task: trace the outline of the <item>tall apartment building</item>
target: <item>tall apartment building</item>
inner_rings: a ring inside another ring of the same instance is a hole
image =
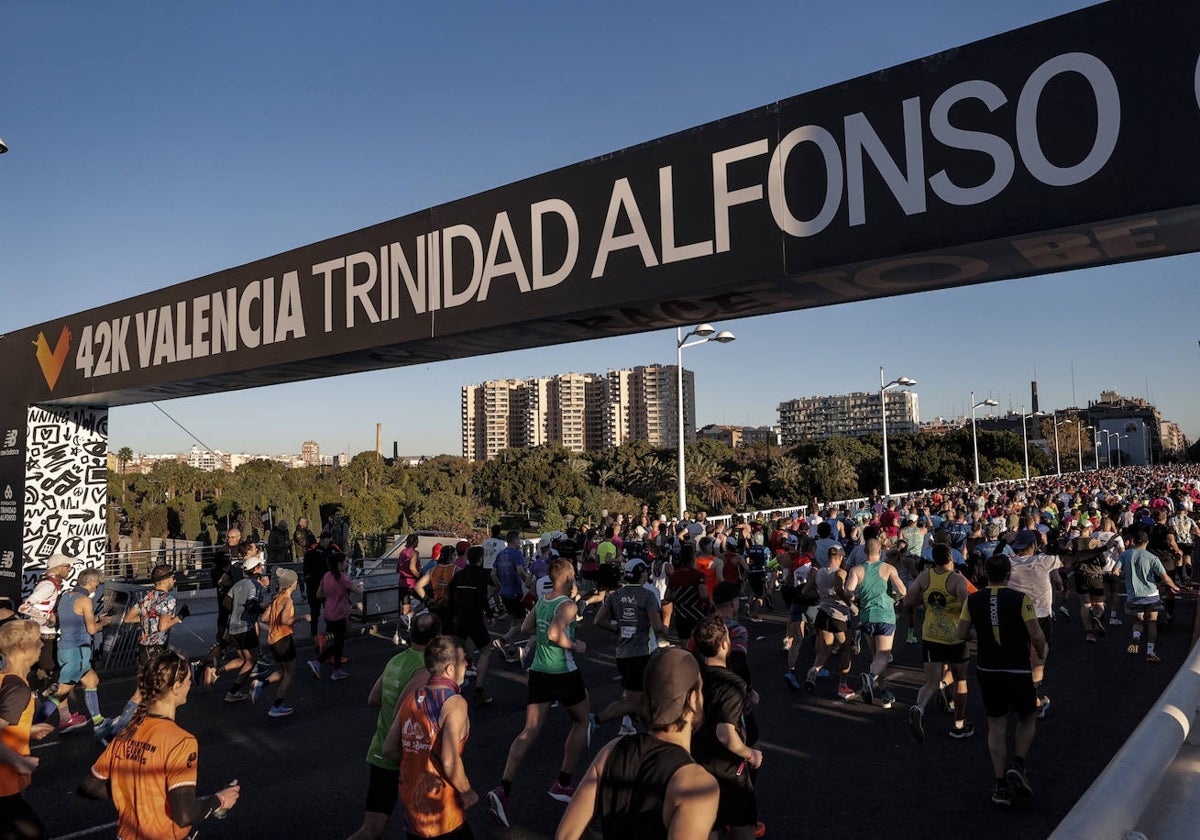
[[[822,440],[835,436],[853,437],[881,430],[880,393],[855,392],[850,394],[799,398],[781,403],[778,407],[783,444],[794,443],[803,438]],[[917,392],[905,391],[885,391],[888,432],[893,433],[910,433],[919,431],[920,424]]]
[[[474,460],[487,460],[507,447],[531,447],[553,442],[575,452],[595,451],[619,445],[629,440],[645,439],[655,446],[676,446],[678,438],[676,366],[651,365],[603,373],[571,373],[521,380],[496,380],[462,388],[462,456]],[[694,376],[684,369],[684,398],[685,440],[695,440]]]
[[[306,466],[318,466],[322,463],[319,442],[310,440],[302,443],[300,458]]]

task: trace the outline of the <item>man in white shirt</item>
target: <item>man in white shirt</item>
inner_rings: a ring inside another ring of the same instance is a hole
[[[1062,564],[1058,557],[1040,553],[1038,532],[1030,529],[1018,531],[1012,543],[1014,554],[1011,558],[1012,570],[1008,586],[1027,595],[1033,603],[1036,617],[1046,639],[1046,654],[1052,640],[1054,625],[1052,617],[1054,588],[1056,584],[1061,586],[1061,579],[1058,574]],[[1034,650],[1031,654],[1033,678],[1038,698],[1038,718],[1044,717],[1051,699],[1044,693],[1045,657],[1039,657]]]

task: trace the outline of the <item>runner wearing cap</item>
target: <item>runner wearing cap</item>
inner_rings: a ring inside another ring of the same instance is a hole
[[[621,735],[633,734],[636,730],[631,716],[638,713],[643,699],[643,674],[651,655],[658,647],[658,639],[666,634],[667,630],[663,622],[660,603],[656,593],[643,585],[649,568],[642,558],[634,558],[627,561],[624,568],[624,584],[609,596],[601,606],[594,619],[595,626],[617,633],[616,664],[621,678],[622,698],[611,703],[594,716],[595,723],[599,724],[622,718]]]
[[[716,821],[720,793],[716,779],[690,756],[692,737],[702,715],[703,696],[700,670],[695,658],[681,649],[667,648],[651,654],[644,672],[647,733],[623,736],[604,745],[583,777],[559,825],[556,837],[560,840],[581,840],[594,817],[600,821],[601,835],[606,840],[681,838],[685,840],[706,838]]]
[[[829,551],[827,566],[817,571],[812,580],[818,602],[815,626],[818,632],[816,658],[805,679],[805,689],[810,693],[814,690],[819,673],[833,653],[835,646],[839,652],[839,684],[837,689],[838,699],[847,700],[856,696],[847,681],[851,666],[850,646],[847,642],[847,632],[854,608],[851,597],[843,588],[848,573],[842,567],[844,560],[844,551],[834,548]],[[795,688],[793,672],[789,671],[789,685]]]
[[[262,610],[256,576],[264,567],[263,559],[256,551],[257,547],[251,542],[242,548],[248,556],[243,562],[243,577],[234,584],[230,591],[231,607],[229,617],[229,634],[235,649],[234,659],[226,665],[225,670],[237,669],[234,685],[226,693],[224,702],[235,703],[249,699],[248,686],[259,646],[259,637],[256,621]]]
[[[99,728],[105,721],[99,710],[98,690],[99,678],[92,666],[93,636],[112,621],[110,615],[96,616],[92,599],[102,580],[100,569],[88,568],[80,572],[75,587],[61,595],[57,611],[60,634],[58,656],[60,668],[58,690],[50,702],[57,706],[60,720],[59,731],[63,733],[85,727],[89,720]],[[82,686],[88,717],[69,710],[68,699],[77,684]]]
[[[47,571],[38,581],[28,598],[23,601],[17,610],[19,614],[38,623],[42,645],[35,670],[31,675],[36,677],[31,687],[36,692],[41,692],[54,685],[58,671],[57,650],[59,633],[56,611],[59,599],[64,589],[65,579],[69,576],[73,561],[63,554],[54,554],[47,561]]]

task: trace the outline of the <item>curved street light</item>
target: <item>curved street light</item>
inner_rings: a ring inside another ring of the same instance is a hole
[[[979,407],[994,407],[998,405],[997,401],[991,398],[975,403],[974,398],[974,392],[970,391],[970,396],[972,404],[971,411],[971,418],[972,436],[974,460],[974,476],[976,485],[980,485],[979,461],[976,426],[975,409]]]
[[[885,391],[895,387],[914,387],[917,383],[915,379],[903,376],[884,384],[884,369],[880,366],[880,393],[883,461],[884,493],[884,499],[890,498],[890,479],[887,437],[886,406]]]
[[[678,424],[678,473],[677,471],[679,517],[682,522],[686,505],[684,451],[684,411],[682,351],[687,348],[713,341],[724,345],[735,340],[736,336],[728,330],[717,331],[712,325],[704,323],[684,334],[681,327],[677,327],[677,402]],[[686,341],[693,336],[697,336],[697,341]]]
[[[1059,436],[1058,431],[1059,427],[1066,425],[1069,421],[1065,419],[1060,422],[1057,418],[1057,411],[1052,416],[1054,420],[1055,456],[1056,456],[1056,476],[1062,476],[1060,453],[1059,448]]]
[[[6,153],[8,150],[7,146],[1,138],[0,140],[0,154]]]
[[[1045,416],[1044,412],[1038,411],[1028,414],[1024,414],[1024,406],[1022,406],[1022,428],[1024,459],[1025,477],[1026,484],[1030,481],[1029,452],[1028,443],[1027,425],[1026,421],[1032,418]]]

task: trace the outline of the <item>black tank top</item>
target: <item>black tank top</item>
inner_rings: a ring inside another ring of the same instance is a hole
[[[668,832],[661,819],[668,783],[677,770],[693,761],[687,750],[679,746],[662,741],[647,733],[621,738],[610,752],[599,781],[598,806],[604,840],[665,840]]]

